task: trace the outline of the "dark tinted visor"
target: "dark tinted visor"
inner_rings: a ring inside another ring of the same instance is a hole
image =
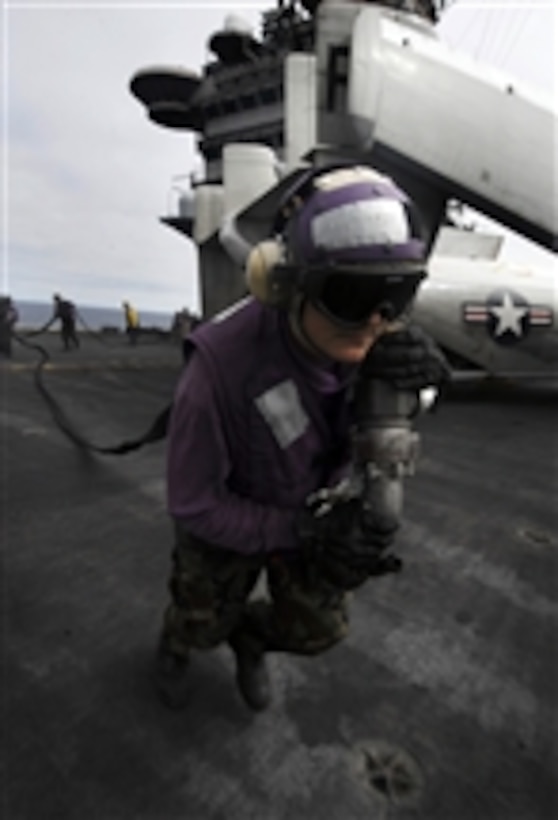
[[[330,273],[310,297],[318,309],[335,322],[350,326],[364,325],[373,313],[379,313],[385,318],[391,320],[403,313],[410,303],[424,274],[394,276],[358,275],[346,273]]]

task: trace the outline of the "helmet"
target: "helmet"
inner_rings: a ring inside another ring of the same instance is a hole
[[[259,261],[268,291],[281,303],[295,292],[302,295],[335,322],[347,325],[358,325],[366,321],[373,311],[393,319],[407,307],[425,273],[426,247],[416,215],[406,194],[389,178],[369,167],[352,166],[312,172],[288,194],[274,226],[282,239],[274,251],[269,242],[253,250],[248,263],[248,272]]]

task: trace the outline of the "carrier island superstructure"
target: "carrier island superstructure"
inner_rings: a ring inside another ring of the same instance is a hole
[[[510,78],[451,49],[438,35],[436,23],[447,3],[428,0],[392,0],[361,2],[334,0],[281,0],[262,16],[261,36],[256,36],[242,18],[229,14],[207,43],[214,57],[198,73],[185,68],[154,66],[140,69],[130,80],[131,93],[145,105],[150,120],[163,127],[195,132],[205,171],[180,198],[178,215],[161,217],[163,222],[191,239],[197,245],[203,314],[208,317],[246,293],[241,263],[249,247],[268,233],[271,217],[290,175],[303,165],[350,159],[369,163],[392,176],[418,203],[433,239],[446,218],[448,201],[459,200],[545,247],[557,249],[556,154],[557,115],[550,100]]]

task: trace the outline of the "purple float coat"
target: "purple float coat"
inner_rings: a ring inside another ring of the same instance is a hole
[[[338,481],[347,464],[348,423],[347,391],[353,369],[337,365],[320,365],[293,339],[285,314],[248,298],[229,311],[197,329],[190,337],[195,348],[177,387],[169,431],[167,473],[169,513],[196,537],[242,553],[270,552],[297,548],[293,526],[296,514],[311,491]]]

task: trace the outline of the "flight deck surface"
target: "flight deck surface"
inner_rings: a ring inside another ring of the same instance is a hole
[[[165,510],[163,441],[122,457],[83,454],[60,432],[33,383],[35,353],[17,348],[12,363],[0,362],[3,523],[2,649],[4,718],[2,816],[8,820],[388,820],[550,820],[558,815],[556,702],[558,677],[556,646],[558,435],[555,396],[524,391],[459,388],[434,413],[419,420],[422,448],[417,474],[406,482],[406,519],[398,544],[405,571],[374,580],[353,596],[351,634],[344,644],[314,659],[271,655],[275,702],[269,711],[255,716],[246,709],[233,686],[233,661],[226,647],[193,659],[191,704],[182,712],[170,712],[156,699],[151,667],[166,595],[172,532]],[[118,338],[103,346],[84,336],[81,350],[64,355],[54,334],[46,341],[53,358],[43,380],[81,434],[104,446],[141,434],[170,399],[180,368],[179,347],[152,340],[133,349]]]

